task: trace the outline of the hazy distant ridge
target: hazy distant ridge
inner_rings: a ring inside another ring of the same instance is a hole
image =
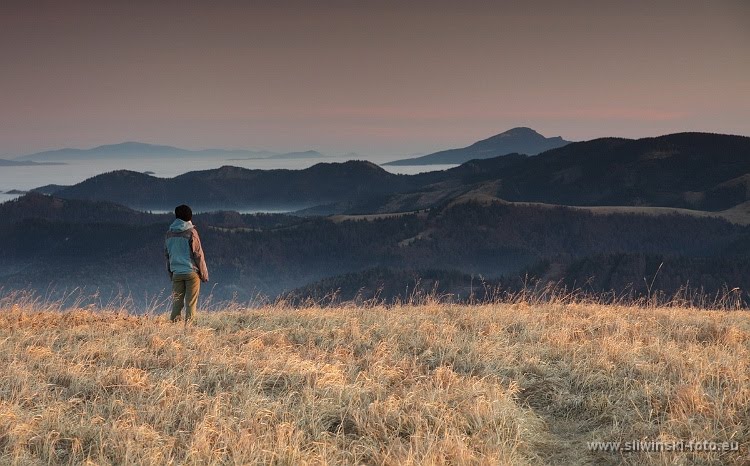
[[[238,149],[234,150],[228,149],[215,149],[193,150],[164,145],[157,145],[138,142],[124,142],[118,144],[104,145],[88,149],[67,148],[47,151],[15,157],[14,161],[35,161],[40,162],[70,160],[93,160],[127,158],[189,158],[212,157],[223,159],[258,159],[279,158],[288,159],[316,157],[324,157],[324,155],[314,151],[283,153]]]

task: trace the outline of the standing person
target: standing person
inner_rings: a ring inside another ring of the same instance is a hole
[[[185,306],[185,323],[192,322],[196,314],[196,309],[200,287],[200,282],[208,282],[208,273],[198,232],[192,224],[192,209],[186,205],[180,205],[175,208],[175,219],[166,234],[165,243],[165,253],[167,261],[167,269],[172,280],[173,296],[173,305],[170,320],[176,322],[180,317],[182,309]]]

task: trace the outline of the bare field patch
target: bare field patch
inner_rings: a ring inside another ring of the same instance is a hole
[[[5,464],[394,464],[706,464],[737,463],[747,459],[750,446],[750,325],[746,311],[725,312],[674,308],[645,308],[583,304],[530,305],[522,303],[468,306],[435,304],[421,306],[287,309],[282,306],[201,314],[195,327],[171,324],[164,316],[139,317],[111,311],[39,312],[33,305],[7,306],[0,310],[0,461]],[[625,452],[591,451],[587,442],[692,441],[738,442],[738,451]]]

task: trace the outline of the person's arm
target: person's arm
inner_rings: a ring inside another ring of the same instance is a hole
[[[171,280],[173,274],[170,267],[170,263],[169,252],[166,246],[166,241],[165,243],[164,252],[166,263],[166,269]]]
[[[208,282],[209,276],[204,256],[200,239],[197,230],[193,229],[193,234],[191,238],[191,251],[193,258],[195,264],[198,269],[198,274],[200,279],[204,282]]]

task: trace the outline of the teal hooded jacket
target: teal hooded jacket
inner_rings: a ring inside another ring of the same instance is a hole
[[[207,282],[209,277],[200,239],[197,231],[191,221],[184,221],[176,218],[167,231],[165,241],[165,253],[167,265],[167,269],[170,274],[188,274],[193,272],[197,273],[201,281]]]

